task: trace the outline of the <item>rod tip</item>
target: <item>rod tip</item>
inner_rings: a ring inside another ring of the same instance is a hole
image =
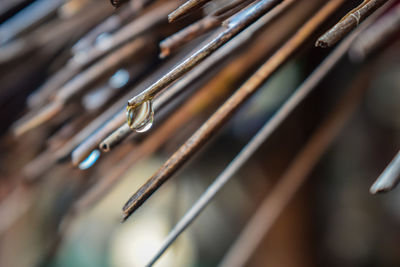
[[[370,188],[370,190],[369,190],[372,195],[378,195],[376,194],[386,193],[392,191],[394,187],[390,185],[384,184],[379,181],[376,181]]]
[[[121,219],[121,223],[125,223],[130,216],[130,214],[126,214],[124,213]]]
[[[174,12],[168,15],[168,23],[172,23],[176,21],[176,17],[174,13]]]
[[[170,55],[170,49],[168,48],[164,48],[162,46],[160,52],[159,57],[160,59],[164,59]]]
[[[111,150],[109,145],[106,143],[101,143],[99,146],[100,149],[104,152],[109,152]]]
[[[325,48],[329,48],[331,46],[326,41],[322,39],[318,39],[315,44],[315,47]]]
[[[110,0],[111,5],[116,8],[119,8],[121,5],[121,1],[119,0]]]

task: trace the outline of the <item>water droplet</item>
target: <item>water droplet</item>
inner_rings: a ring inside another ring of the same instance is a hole
[[[148,100],[136,106],[128,106],[127,109],[127,123],[131,129],[141,133],[141,132],[145,132],[149,130],[152,126],[154,118],[154,112],[153,105],[151,100]]]
[[[78,165],[79,169],[84,170],[85,170],[93,166],[100,156],[100,151],[96,149],[97,150],[92,151],[90,155],[83,161]]]

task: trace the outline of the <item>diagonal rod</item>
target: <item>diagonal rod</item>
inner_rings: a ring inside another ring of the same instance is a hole
[[[400,181],[400,150],[397,154],[383,172],[377,179],[371,187],[370,190],[371,194],[376,194],[386,192],[388,192],[394,189]]]
[[[207,142],[213,135],[216,131],[220,129],[224,124],[243,103],[281,66],[291,57],[294,53],[314,32],[336,9],[340,7],[344,0],[330,1],[314,16],[282,47],[268,60],[259,68],[257,72],[224,103],[199,130],[186,141],[164,164],[128,201],[123,208],[124,216],[125,220],[140,206],[167,180]]]
[[[207,57],[219,48],[260,17],[278,4],[282,0],[262,0],[256,2],[226,20],[227,24],[227,28],[214,39],[192,55],[174,68],[169,72],[138,95],[132,98],[128,102],[128,106],[132,106],[135,107],[146,101],[153,99],[155,95],[165,88],[167,86],[171,84],[183,75],[192,69]]]
[[[332,112],[318,128],[290,165],[274,187],[269,195],[265,197],[260,206],[242,231],[225,256],[219,266],[222,267],[235,267],[244,266],[257,247],[276,221],[282,212],[300,188],[306,181],[314,167],[329,147],[353,114],[361,101],[364,92],[368,83],[368,77],[365,76],[370,73],[368,70],[362,72],[341,99],[338,104]]]
[[[279,126],[292,111],[301,103],[304,98],[308,96],[329,72],[340,60],[347,52],[353,42],[360,32],[366,28],[378,16],[376,15],[366,22],[356,31],[342,42],[316,69],[309,77],[281,107],[277,112],[262,128],[242,150],[228,166],[207,189],[199,199],[192,207],[182,218],[170,232],[164,241],[161,247],[156,254],[151,260],[149,265],[154,264],[158,259],[176,239],[193,221],[210,202],[221,189],[254,153],[259,147]]]

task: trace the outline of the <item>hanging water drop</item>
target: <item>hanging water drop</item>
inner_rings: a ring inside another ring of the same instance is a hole
[[[148,100],[136,106],[128,106],[127,109],[127,123],[131,129],[135,130],[137,132],[145,132],[149,130],[152,126],[154,118],[154,112],[153,105],[151,100]]]

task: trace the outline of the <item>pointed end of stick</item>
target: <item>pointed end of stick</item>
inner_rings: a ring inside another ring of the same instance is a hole
[[[326,48],[330,47],[330,46],[327,42],[320,38],[320,39],[317,40],[315,44],[315,47]]]
[[[370,187],[370,190],[369,190],[371,194],[376,195],[378,194],[390,192],[394,187],[388,184],[385,184],[378,180]]]
[[[121,223],[125,223],[130,216],[131,215],[125,214],[123,214],[123,217],[121,219]]]
[[[176,14],[176,11],[173,12],[168,15],[168,23],[172,23],[176,21],[178,17]]]
[[[143,197],[143,195],[140,190],[134,194],[125,204],[122,209],[123,211],[123,217],[122,222],[124,222],[136,211],[138,207],[142,204],[143,200],[141,202],[141,197]]]
[[[159,56],[160,59],[164,59],[169,56],[171,51],[169,50],[171,49],[167,48],[160,46],[160,51],[161,49]]]

